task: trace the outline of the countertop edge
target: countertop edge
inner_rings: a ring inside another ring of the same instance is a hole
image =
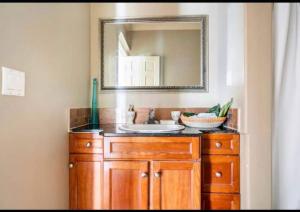
[[[67,133],[96,133],[105,137],[159,137],[169,137],[173,136],[180,137],[196,137],[200,136],[204,134],[236,134],[240,135],[240,134],[237,130],[225,127],[223,128],[217,128],[214,130],[204,130],[193,128],[186,127],[185,129],[189,129],[186,133],[184,130],[179,133],[178,132],[156,133],[137,133],[122,131],[123,132],[118,132],[119,129],[116,127],[120,124],[113,124],[99,125],[99,128],[95,128],[91,129],[91,125],[87,124],[76,128],[69,129]]]

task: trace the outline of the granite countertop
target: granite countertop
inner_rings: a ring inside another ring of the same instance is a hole
[[[204,133],[207,134],[207,133],[211,134],[220,133],[224,134],[225,133],[233,133],[237,134],[238,132],[237,130],[231,129],[225,127],[215,128],[208,130],[187,127],[186,126],[184,130],[169,132],[163,133],[137,133],[128,131],[120,130],[119,127],[122,124],[111,124],[95,125],[90,124],[75,128],[74,128],[69,131],[72,133],[98,133],[105,136],[109,137],[118,136],[130,137],[135,136],[199,136]]]

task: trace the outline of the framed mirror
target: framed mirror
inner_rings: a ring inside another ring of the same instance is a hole
[[[107,90],[194,90],[208,92],[208,16],[202,15],[200,16],[168,17],[117,19],[100,19],[101,55],[101,90]]]

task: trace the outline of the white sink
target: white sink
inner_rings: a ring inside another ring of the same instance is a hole
[[[175,131],[183,130],[185,127],[181,125],[174,125],[156,124],[124,124],[120,126],[119,129],[129,131],[143,133],[163,133]]]

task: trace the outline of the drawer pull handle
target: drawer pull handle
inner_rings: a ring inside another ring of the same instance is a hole
[[[148,176],[149,175],[145,172],[143,172],[142,174],[141,172],[141,177],[144,178]]]
[[[222,172],[216,172],[215,176],[219,178],[222,177]]]
[[[214,145],[216,145],[216,148],[221,148],[222,147],[222,143],[218,142]]]
[[[71,170],[74,166],[74,164],[73,163],[69,163],[69,167]]]
[[[155,172],[154,175],[155,177],[159,178],[161,174],[159,172]]]
[[[86,147],[88,148],[91,147],[91,142],[87,142],[89,143],[86,143]]]

